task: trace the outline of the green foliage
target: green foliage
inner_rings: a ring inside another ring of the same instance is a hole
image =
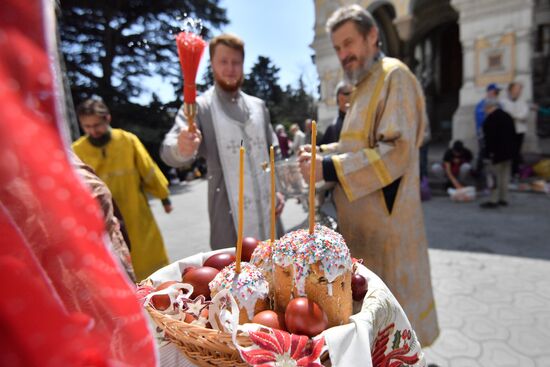
[[[228,23],[225,9],[218,7],[218,0],[157,0],[153,1],[139,0],[97,0],[93,1],[77,0],[61,0],[59,21],[62,51],[64,55],[75,102],[94,94],[101,95],[109,105],[127,102],[130,97],[137,97],[148,88],[142,82],[144,76],[161,75],[174,85],[181,85],[181,75],[174,38],[178,32],[185,14],[204,20],[203,36],[208,37],[212,27],[217,28]]]
[[[243,91],[264,100],[269,110],[272,124],[283,124],[288,128],[291,123],[297,123],[302,124],[306,118],[316,118],[316,104],[314,98],[306,90],[305,86],[301,77],[299,78],[297,88],[287,85],[284,92],[280,86],[278,73],[280,69],[274,65],[268,57],[259,56],[257,61],[252,68],[249,74],[247,75],[243,84]]]
[[[209,63],[206,68],[205,72],[203,74],[202,79],[202,83],[197,83],[197,89],[202,92],[206,91],[209,88],[214,85],[214,79],[211,64]]]
[[[219,0],[157,0],[153,1],[139,0],[61,0],[58,18],[62,50],[75,104],[95,95],[100,96],[110,108],[113,119],[113,126],[123,128],[136,134],[162,169],[167,170],[159,158],[159,147],[164,135],[173,123],[175,114],[181,102],[182,77],[174,39],[187,15],[203,20],[202,37],[209,38],[212,28],[219,28],[228,22],[225,9],[218,7]],[[160,103],[155,93],[148,107],[133,103],[129,100],[151,90],[144,83],[144,77],[160,75],[175,88],[174,100],[165,104]]]

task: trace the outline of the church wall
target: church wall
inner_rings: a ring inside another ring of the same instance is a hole
[[[533,7],[531,2],[518,0],[487,0],[482,2],[470,0],[452,0],[451,4],[459,11],[460,39],[463,46],[463,85],[460,91],[460,105],[453,119],[453,139],[462,139],[472,150],[477,150],[477,144],[475,136],[474,107],[485,94],[486,85],[491,82],[495,82],[504,87],[513,80],[521,81],[524,87],[522,99],[528,102],[532,102],[531,39],[533,19]],[[538,151],[538,140],[535,131],[535,119],[532,115],[529,122],[529,130],[525,139],[524,150],[529,151]],[[491,56],[501,60],[499,67],[490,67]],[[506,93],[504,89],[501,93]]]
[[[463,82],[459,94],[459,106],[453,117],[452,138],[463,140],[468,147],[477,152],[477,142],[475,137],[474,106],[485,94],[485,87],[490,82],[496,82],[505,87],[511,80],[520,80],[524,85],[523,99],[531,103],[533,99],[533,66],[534,2],[539,0],[451,0],[450,4],[459,14],[460,41],[462,45],[462,68]],[[319,104],[318,116],[321,132],[332,122],[337,112],[334,97],[335,86],[342,77],[342,71],[324,27],[327,19],[338,6],[357,3],[367,8],[390,3],[397,16],[393,21],[401,39],[401,52],[406,51],[407,44],[415,34],[415,29],[421,29],[427,20],[417,19],[411,10],[428,6],[433,7],[436,0],[426,1],[419,0],[407,1],[402,0],[384,1],[342,1],[314,0],[316,11],[315,39],[311,45],[316,54],[316,64],[321,84],[321,100]],[[538,151],[538,143],[535,126],[535,114],[530,119],[528,132],[524,146],[525,151]],[[488,60],[498,59],[498,52],[501,52],[499,67],[488,68]]]

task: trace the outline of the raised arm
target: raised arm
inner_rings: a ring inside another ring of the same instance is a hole
[[[178,111],[174,124],[170,131],[166,135],[161,145],[160,152],[161,159],[168,165],[172,167],[180,167],[189,166],[194,160],[203,138],[199,127],[194,134],[188,131],[188,127],[187,120],[183,112],[183,106]],[[201,127],[197,116],[196,120],[198,126]]]

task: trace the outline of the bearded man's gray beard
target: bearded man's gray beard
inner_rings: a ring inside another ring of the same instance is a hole
[[[344,68],[344,77],[347,83],[355,86],[364,79],[370,70],[377,59],[375,56],[366,60],[363,65],[361,65],[357,70],[347,71]]]

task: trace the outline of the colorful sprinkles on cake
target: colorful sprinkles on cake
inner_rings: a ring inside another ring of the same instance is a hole
[[[216,293],[224,289],[228,289],[241,307],[246,309],[249,319],[252,319],[254,315],[254,310],[256,303],[259,299],[264,299],[268,296],[269,287],[268,282],[257,267],[246,262],[241,262],[241,273],[235,273],[235,262],[226,267],[220,272],[216,276],[209,284],[210,291]]]
[[[253,253],[251,257],[250,263],[256,266],[265,272],[273,272],[273,267],[272,256],[273,248],[275,246],[277,245],[277,241],[275,241],[275,245],[272,246],[270,241],[268,239],[267,241],[263,241],[258,244]]]
[[[296,288],[300,296],[305,295],[305,279],[309,274],[311,265],[319,263],[329,284],[346,271],[351,271],[352,263],[349,250],[342,236],[338,233],[324,226],[317,224],[313,234],[309,234],[308,230],[302,229],[290,232],[281,238],[279,246],[275,249],[273,259],[274,263],[281,266],[287,266],[291,263],[294,267]]]
[[[276,242],[276,246],[274,246],[273,251],[272,259],[274,264],[283,267],[293,264],[297,249],[300,244],[300,240],[294,235],[299,231],[293,231],[287,233]]]

